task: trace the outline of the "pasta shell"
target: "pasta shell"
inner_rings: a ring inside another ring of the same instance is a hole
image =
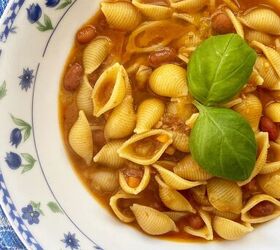
[[[95,156],[94,159],[93,157],[94,162],[113,168],[118,168],[122,167],[125,161],[125,160],[118,156],[117,151],[120,148],[124,141],[120,140],[115,140],[117,141],[112,141],[104,145],[101,149]]]
[[[188,200],[181,194],[175,190],[171,188],[164,183],[162,181],[158,176],[155,177],[159,185],[159,195],[161,200],[167,208],[168,208],[174,211],[184,212],[188,211],[186,212],[196,213],[196,212]]]
[[[256,41],[268,46],[272,45],[274,41],[273,37],[265,33],[258,31],[252,30],[248,30],[246,33],[245,37],[247,41],[252,42],[252,41]]]
[[[83,110],[87,116],[91,116],[93,112],[92,101],[91,97],[92,93],[92,88],[88,81],[87,76],[84,76],[83,79],[82,83],[78,92],[76,102],[77,100],[77,105],[79,110]]]
[[[234,99],[224,104],[222,104],[222,107],[229,108],[231,108],[238,104],[242,103],[242,99],[241,98],[237,98],[235,99]]]
[[[199,115],[199,113],[195,113],[193,114],[192,114],[190,118],[188,120],[187,119],[185,123],[186,125],[187,126],[192,129],[194,126],[197,119]]]
[[[245,222],[256,224],[258,223],[262,223],[273,219],[279,216],[280,216],[280,201],[279,201],[272,197],[268,195],[264,194],[258,194],[254,196],[246,203],[246,204],[242,210],[241,213],[241,220]],[[252,215],[249,211],[257,205],[261,203],[262,202],[269,202],[273,204],[275,208],[275,210],[269,215],[257,217]]]
[[[248,94],[242,101],[241,103],[234,106],[233,109],[234,110],[239,113],[247,120],[254,131],[257,131],[259,126],[260,119],[262,115],[262,104],[258,97],[252,94]]]
[[[184,12],[196,12],[200,10],[207,5],[208,1],[206,0],[171,0],[171,7],[181,11]]]
[[[132,4],[139,9],[142,14],[147,17],[153,20],[159,20],[166,19],[170,18],[172,14],[172,10],[170,7],[166,6],[162,6],[154,4],[144,3],[140,0],[132,0]]]
[[[280,18],[273,10],[266,8],[255,8],[245,13],[245,15],[240,17],[239,19],[243,24],[252,29],[255,30],[266,33],[276,35],[280,35]]]
[[[241,186],[245,185],[251,181],[262,169],[266,162],[267,158],[267,154],[269,146],[269,140],[268,133],[264,132],[260,132],[256,135],[257,147],[258,147],[257,152],[258,150],[257,156],[257,160],[255,164],[254,168],[250,176],[247,180],[240,182],[238,182],[238,185]]]
[[[115,63],[115,64],[104,71],[99,78],[96,83],[93,89],[92,95],[93,105],[93,115],[98,117],[107,111],[112,109],[119,105],[123,100],[126,94],[127,88],[128,82],[127,84],[126,72],[123,66],[122,67],[119,63]]]
[[[122,222],[129,223],[134,221],[135,219],[135,218],[132,213],[130,215],[128,212],[124,213],[119,207],[118,204],[121,199],[136,199],[140,197],[133,195],[124,193],[123,191],[120,191],[113,196],[111,196],[109,204],[111,208],[115,214]]]
[[[206,239],[207,240],[213,240],[213,231],[211,223],[211,219],[210,215],[206,212],[202,210],[198,210],[198,212],[203,221],[204,221],[205,225],[200,229],[195,229],[189,226],[184,227],[184,231],[189,234]]]
[[[207,191],[209,200],[212,205],[212,206],[221,211],[226,212],[230,212],[238,214],[241,211],[242,207],[242,192],[240,187],[234,182],[218,178],[213,178],[208,181],[207,186]]]
[[[164,114],[165,106],[163,102],[159,99],[153,98],[152,98],[144,100],[138,107],[137,114],[137,120],[136,127],[133,131],[138,134],[141,133],[149,131],[160,119],[163,115]]]
[[[269,174],[277,171],[280,170],[280,146],[279,144],[274,142],[270,142],[270,146],[268,150],[267,162],[263,167],[260,172],[260,174]]]
[[[237,214],[229,212],[224,212],[220,211],[215,208],[211,206],[212,207],[207,206],[209,207],[205,206],[207,207],[202,207],[203,210],[220,217],[226,218],[231,220],[235,220],[239,218],[240,216],[240,214]]]
[[[155,21],[145,22],[132,32],[129,37],[127,45],[126,50],[128,54],[138,53],[142,53],[151,52],[162,48],[168,45],[172,41],[176,39],[181,37],[185,33],[187,29],[185,25],[178,24],[169,20],[162,20],[160,21]]]
[[[258,175],[257,178],[258,183],[262,190],[267,194],[277,199],[279,199],[280,197],[280,172],[279,170],[270,174],[262,175]]]
[[[79,111],[79,117],[70,130],[68,138],[70,146],[74,151],[77,154],[82,158],[84,159],[88,166],[91,163],[93,154],[93,142],[91,129],[87,119],[84,112],[83,111]]]
[[[265,57],[261,57],[259,56],[256,61],[255,67],[258,71],[260,75],[264,80],[264,81],[261,87],[271,90],[280,90],[280,80],[279,76],[278,76],[270,63]]]
[[[190,152],[189,145],[189,136],[188,134],[176,131],[171,131],[171,132],[173,136],[173,143],[172,145],[178,150],[182,152]]]
[[[152,69],[149,67],[144,65],[140,65],[135,75],[135,78],[138,89],[145,89],[149,78],[152,72]]]
[[[234,14],[230,9],[226,8],[225,11],[232,23],[235,29],[237,34],[241,37],[244,38],[244,30],[242,24],[240,22]]]
[[[175,222],[179,221],[181,219],[187,215],[191,213],[185,212],[169,211],[163,213],[165,214]]]
[[[197,164],[194,160],[191,155],[188,155],[185,157],[179,162],[177,164],[173,169],[174,173],[183,178],[188,180],[195,181],[202,181],[209,180],[213,176],[209,174]]]
[[[105,59],[107,57],[111,50],[111,42],[109,38],[103,36],[99,36],[89,44],[88,44],[84,50],[83,55],[83,62],[84,70],[85,74],[90,74],[94,72],[101,64]]]
[[[189,103],[188,98],[184,97],[179,97],[181,98],[172,98],[175,99],[168,103],[166,110],[166,112],[172,114],[177,117],[178,117],[184,121],[185,121],[190,118],[193,113],[194,113],[195,109],[192,103]]]
[[[150,77],[149,82],[149,86],[153,92],[161,96],[174,97],[188,96],[188,91],[186,79],[186,70],[179,66],[172,64],[166,64],[161,66],[154,70]]]
[[[256,41],[253,41],[251,44],[256,47],[260,49],[265,55],[268,60],[271,64],[275,71],[279,78],[280,76],[280,56],[279,52],[272,48],[260,43]]]
[[[179,39],[176,42],[176,46],[180,48],[180,47],[184,47],[188,48],[193,47],[197,47],[202,41],[200,37],[196,32],[191,31],[189,32],[188,32]]]
[[[165,214],[161,212],[150,207],[144,206],[137,204],[132,204],[134,205],[130,207],[133,212],[139,225],[142,229],[142,230],[148,234],[153,235],[161,235],[166,233],[172,231],[178,232],[178,229],[175,224],[173,220],[171,219]]]
[[[131,194],[135,194],[135,195],[139,193],[145,189],[149,183],[150,179],[150,170],[149,166],[145,166],[144,169],[144,173],[142,178],[141,181],[137,187],[130,187],[128,184],[124,175],[120,170],[119,175],[119,183],[122,189],[127,193]]]
[[[140,13],[137,8],[134,7],[131,3],[127,2],[101,2],[101,10],[105,16],[108,23],[112,28],[123,30],[130,31],[136,28],[141,21],[142,18]]]
[[[223,0],[223,1],[232,11],[237,12],[239,11],[239,7],[237,5],[235,1],[231,0]]]
[[[272,103],[266,106],[264,111],[265,115],[269,118],[274,122],[279,123],[280,121],[280,102],[276,102]]]
[[[109,117],[105,125],[104,132],[105,138],[110,139],[118,139],[126,137],[132,134],[136,124],[136,115],[134,111],[133,103],[133,99],[132,96],[127,96],[120,105],[115,108]]]
[[[102,193],[107,192],[112,192],[116,190],[119,186],[118,176],[116,171],[111,169],[105,168],[98,168],[90,175],[91,185],[94,189],[95,190]]]
[[[152,164],[158,160],[167,148],[172,142],[172,136],[168,131],[157,129],[159,130],[151,130],[147,132],[137,135],[133,136],[128,140],[118,149],[118,153],[120,157],[127,159],[135,163],[142,165],[147,165]]]
[[[197,203],[204,206],[209,206],[211,205],[209,201],[207,196],[207,192],[206,185],[199,185],[201,186],[197,186],[190,189],[192,196]]]
[[[163,180],[169,187],[174,189],[177,190],[184,190],[197,186],[204,184],[206,184],[206,182],[200,181],[189,181],[184,179],[172,172],[157,164],[153,164],[153,166],[158,172]]]
[[[250,232],[251,232],[255,229],[248,223],[242,224],[223,217],[215,216],[213,220],[213,228],[216,233],[222,238],[228,240],[237,240],[243,237]]]

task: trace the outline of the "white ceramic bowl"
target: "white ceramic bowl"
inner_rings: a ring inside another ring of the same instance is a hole
[[[163,250],[233,249],[245,250],[252,249],[279,249],[280,243],[279,233],[280,225],[280,220],[276,220],[260,227],[241,240],[234,242],[185,243],[165,241],[146,236],[133,228],[121,223],[98,204],[82,184],[76,175],[66,155],[59,126],[58,105],[59,84],[63,69],[72,44],[76,30],[95,13],[99,5],[99,0],[55,0],[39,1],[11,0],[0,22],[0,139],[0,202],[11,223],[21,239],[28,249],[67,249],[146,250],[158,249]]]

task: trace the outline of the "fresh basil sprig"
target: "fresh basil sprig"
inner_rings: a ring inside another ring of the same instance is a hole
[[[247,82],[253,69],[256,59],[256,52],[251,48],[247,44],[238,34],[228,34],[226,35],[213,36],[206,40],[193,52],[188,65],[187,77],[189,90],[192,96],[201,103],[207,106],[213,106],[228,101],[238,93]]]
[[[199,116],[191,133],[190,140],[190,148],[192,156],[198,163],[202,167],[208,172],[215,176],[222,177],[226,179],[237,181],[246,180],[250,175],[255,165],[257,149],[254,133],[246,120],[238,113],[230,109],[223,108],[207,107],[195,102],[196,106],[200,112]]]

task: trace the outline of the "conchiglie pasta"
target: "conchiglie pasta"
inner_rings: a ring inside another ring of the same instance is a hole
[[[83,53],[83,63],[85,74],[90,74],[96,70],[101,64],[105,59],[107,57],[111,50],[111,40],[107,37],[101,36],[99,37],[98,37],[89,44],[86,47]]]
[[[122,167],[125,161],[125,160],[118,156],[117,151],[120,148],[124,141],[122,140],[114,140],[104,145],[98,153],[93,157],[94,162],[101,164],[108,167],[114,168],[118,168]]]
[[[142,229],[142,230],[148,234],[153,235],[161,235],[169,232],[172,231],[178,232],[178,229],[175,224],[173,220],[172,220],[165,214],[159,211],[149,207],[140,205],[138,204],[133,204],[133,206],[131,206],[131,210],[132,210],[139,225]]]
[[[267,162],[265,164],[262,168],[260,172],[260,174],[269,174],[277,171],[280,170],[280,144],[270,141],[270,146],[268,150]]]
[[[224,212],[217,209],[211,206],[209,207],[210,206],[206,206],[202,207],[202,210],[207,211],[207,212],[220,217],[226,218],[232,220],[237,220],[240,216],[240,214],[236,214],[231,212]]]
[[[122,198],[123,199],[131,200],[136,199],[140,197],[133,195],[124,193],[123,191],[119,191],[119,192],[112,196],[111,195],[110,201],[109,203],[111,208],[115,214],[122,222],[129,223],[134,221],[135,219],[135,218],[132,213],[127,213],[129,212],[124,213],[119,206],[119,202]]]
[[[182,152],[188,152],[190,151],[189,146],[189,135],[185,133],[176,131],[171,131],[171,132],[173,136],[173,143],[172,145],[178,150]]]
[[[91,129],[87,119],[84,112],[80,110],[79,115],[79,116],[77,120],[72,127],[69,133],[68,139],[71,147],[74,151],[77,154],[82,158],[83,158],[88,165],[92,162],[93,150],[93,142]]]
[[[137,8],[136,8],[129,2],[102,2],[101,5],[101,9],[106,18],[107,21],[109,25],[113,28],[123,30],[130,31],[137,27],[139,23],[140,23],[142,18],[140,13]]]
[[[252,94],[248,94],[242,101],[241,103],[234,106],[233,109],[234,110],[239,113],[247,120],[254,131],[258,131],[257,130],[259,126],[259,122],[262,114],[262,104],[258,97]]]
[[[136,124],[136,115],[134,111],[133,103],[133,99],[132,96],[127,96],[120,105],[116,107],[110,115],[105,125],[104,132],[105,138],[112,139],[118,139],[126,137],[132,134]]]
[[[186,79],[186,70],[179,66],[172,64],[166,64],[161,66],[154,70],[150,77],[149,82],[149,87],[150,87],[152,91],[161,96],[174,97],[176,97],[187,96],[188,92],[187,84]]]
[[[266,8],[255,8],[250,11],[246,12],[245,15],[240,17],[239,19],[243,24],[252,29],[262,32],[275,35],[280,35],[280,18],[273,10]]]
[[[242,207],[242,192],[240,187],[234,182],[225,180],[218,178],[213,178],[208,181],[207,186],[207,191],[210,203],[212,204],[212,206],[221,211],[226,212],[230,212],[238,214],[241,211]]]
[[[118,153],[120,157],[127,159],[135,163],[142,165],[148,165],[153,163],[157,161],[172,142],[172,136],[168,131],[158,129],[157,131],[156,129],[137,135],[133,136],[129,139],[118,149]]]
[[[152,98],[144,100],[138,107],[137,114],[137,120],[136,127],[134,131],[137,134],[149,131],[160,119],[163,116],[165,108],[164,102],[159,99],[153,98]]]
[[[251,181],[256,175],[260,173],[265,164],[267,159],[267,155],[269,146],[269,140],[268,133],[266,132],[258,132],[260,133],[256,134],[257,150],[257,159],[253,170],[250,176],[247,180],[239,182],[238,183],[239,186],[241,186],[245,185]]]
[[[93,107],[93,115],[98,117],[107,111],[112,109],[119,105],[123,100],[127,92],[127,87],[130,83],[127,83],[127,74],[124,68],[119,63],[115,63],[115,64],[104,71],[99,78],[96,83],[93,89],[92,95]]]
[[[202,210],[199,210],[198,213],[204,223],[204,225],[203,227],[199,229],[195,229],[190,226],[188,226],[184,227],[184,231],[189,234],[208,240],[213,240],[213,231],[211,223],[211,216],[206,212]]]
[[[175,190],[166,185],[160,178],[159,176],[156,176],[156,181],[158,182],[159,186],[159,195],[161,200],[167,208],[168,208],[174,211],[185,212],[189,212],[194,213],[196,212],[188,200],[181,194]]]
[[[248,30],[246,33],[245,37],[248,42],[256,41],[268,46],[272,45],[274,41],[273,37],[265,33],[258,31],[252,30]]]
[[[171,102],[168,103],[166,110],[167,113],[172,114],[177,117],[178,117],[184,121],[185,121],[191,117],[191,116],[194,112],[196,110],[193,104],[191,102],[193,101],[189,101],[190,98],[186,97],[181,97],[179,98],[172,98]]]
[[[190,189],[190,192],[193,198],[199,205],[206,206],[211,206],[211,205],[208,199],[207,194],[207,190],[206,185],[199,185],[201,186],[197,186]]]
[[[208,0],[171,0],[171,7],[181,11],[184,12],[196,12],[200,10],[207,5]]]
[[[132,4],[138,8],[142,14],[150,19],[155,20],[160,20],[170,18],[172,14],[172,10],[170,7],[166,6],[158,5],[155,3],[156,4],[151,4],[143,2],[140,0],[132,0]]]
[[[156,169],[163,180],[168,186],[176,190],[184,190],[192,188],[206,183],[207,182],[199,181],[189,181],[184,179],[177,175],[173,172],[157,164],[155,164],[152,166]]]
[[[87,76],[84,76],[83,79],[82,83],[80,87],[79,91],[77,95],[77,108],[78,106],[79,110],[83,110],[87,116],[91,116],[93,112],[92,101],[91,97],[92,93],[92,88],[88,81]]]
[[[121,187],[126,193],[133,194],[137,194],[144,190],[147,186],[149,183],[151,174],[150,173],[150,168],[149,166],[145,166],[144,169],[144,173],[142,178],[138,185],[135,187],[131,187],[127,181],[124,175],[120,170],[119,175],[119,183]]]
[[[263,175],[258,175],[257,178],[258,183],[262,190],[267,194],[277,199],[279,199],[280,197],[280,172],[279,170],[277,171],[269,174]]]
[[[149,78],[152,72],[152,68],[144,65],[140,65],[135,75],[136,84],[138,89],[142,90],[145,89]]]
[[[229,219],[217,216],[215,216],[213,220],[213,227],[215,232],[222,238],[228,240],[237,240],[243,237],[250,232],[254,230],[252,226],[248,223],[246,223],[242,224]]]
[[[91,187],[95,188],[93,189],[95,190],[102,193],[107,192],[112,192],[116,190],[119,186],[118,175],[116,171],[111,169],[105,168],[99,168],[96,170],[91,174],[90,175]]]
[[[261,87],[264,88],[271,90],[280,90],[280,79],[278,75],[276,73],[269,61],[264,57],[259,56],[256,61],[255,67],[259,73],[260,75],[264,80],[264,81]]]
[[[272,48],[256,41],[253,41],[251,44],[262,51],[268,60],[271,64],[275,71],[279,78],[280,76],[280,56],[279,52]]]
[[[172,41],[177,38],[181,37],[186,31],[186,26],[172,22],[169,20],[162,20],[160,21],[153,21],[145,22],[132,32],[129,37],[126,49],[128,55],[135,53],[142,53],[151,52],[161,48],[168,45]]]
[[[230,9],[226,8],[225,11],[232,23],[235,29],[237,34],[241,37],[244,38],[244,30],[242,24],[240,22],[234,14]]]
[[[177,164],[173,169],[174,173],[185,179],[193,181],[204,181],[210,179],[212,176],[199,166],[194,160],[191,155],[187,155],[180,161]]]
[[[273,122],[279,123],[280,121],[280,102],[275,102],[268,104],[265,108],[264,112],[266,116],[270,118]]]
[[[245,222],[252,223],[254,224],[261,223],[272,220],[273,219],[280,216],[280,201],[268,195],[264,194],[256,194],[256,195],[249,199],[249,200],[243,208],[241,212],[241,220]]]

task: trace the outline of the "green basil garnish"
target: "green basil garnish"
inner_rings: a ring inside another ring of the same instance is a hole
[[[206,107],[196,102],[196,105],[200,112],[199,116],[191,132],[190,139],[190,148],[192,156],[203,169],[215,176],[216,176],[231,180],[238,181],[246,180],[250,175],[254,167],[256,159],[257,149],[254,133],[248,123],[240,114],[229,109],[224,108]]]
[[[247,44],[238,34],[228,34],[226,35],[213,36],[206,40],[193,52],[188,65],[187,75],[189,91],[194,98],[206,106],[213,106],[228,101],[238,93],[247,82],[252,72],[257,56],[255,51],[247,45]]]

